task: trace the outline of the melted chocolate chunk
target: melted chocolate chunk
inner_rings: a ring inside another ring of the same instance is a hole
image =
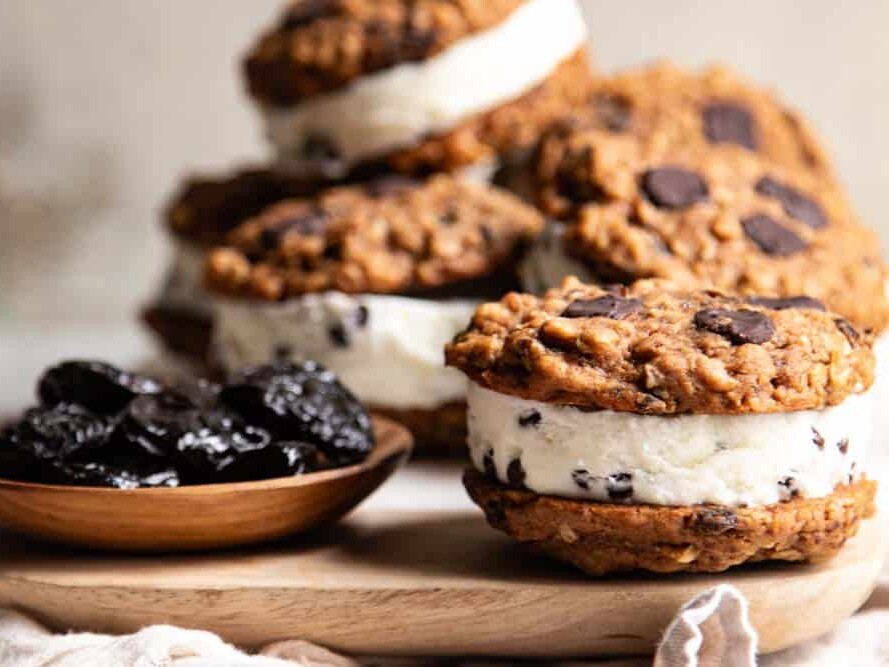
[[[742,220],[742,226],[747,236],[765,253],[774,256],[787,256],[804,250],[807,246],[807,242],[793,232],[765,214],[757,214]]]
[[[860,338],[860,334],[851,323],[846,320],[838,317],[834,322],[836,326],[844,335],[851,344],[855,345]]]
[[[507,477],[509,485],[514,488],[519,489],[524,488],[524,484],[526,477],[526,473],[523,467],[520,459],[513,459],[510,463],[507,470]]]
[[[828,226],[828,219],[820,205],[816,202],[791,186],[780,182],[768,176],[764,176],[757,183],[755,188],[758,193],[768,197],[776,199],[781,203],[784,210],[789,216],[805,224],[814,229],[819,229]]]
[[[534,426],[536,426],[542,422],[542,415],[538,410],[534,409],[519,416],[518,421],[519,426],[523,428]]]
[[[263,229],[260,239],[261,244],[268,250],[272,250],[278,247],[284,238],[291,233],[306,235],[318,234],[325,230],[328,220],[327,215],[323,210],[314,209],[281,221],[273,227]]]
[[[821,450],[823,450],[825,445],[825,440],[818,430],[811,426],[811,428],[813,435],[813,441],[816,446]]]
[[[824,311],[825,307],[822,302],[814,298],[806,296],[800,296],[779,298],[761,297],[754,296],[747,299],[748,303],[779,311],[790,309],[807,309]]]
[[[738,517],[734,512],[728,509],[720,508],[703,507],[692,515],[689,519],[690,528],[696,532],[708,535],[720,535],[736,528],[738,524]]]
[[[837,448],[842,455],[848,454],[849,442],[848,438],[842,438],[837,444]]]
[[[626,298],[610,294],[594,299],[582,299],[573,301],[562,313],[561,317],[572,318],[595,317],[604,317],[612,319],[621,320],[626,318],[642,309],[642,300],[634,298]]]
[[[748,344],[761,344],[767,342],[775,333],[774,323],[765,315],[758,312],[744,309],[735,311],[722,309],[707,309],[697,312],[694,318],[695,327],[723,336],[735,345]]]
[[[595,478],[585,469],[577,469],[572,472],[572,479],[576,485],[583,490],[589,491],[592,482]]]
[[[749,111],[736,103],[728,102],[717,102],[709,105],[702,110],[702,117],[705,136],[712,143],[733,143],[753,150],[757,149],[757,144],[755,120]]]
[[[665,167],[646,171],[642,178],[642,188],[646,198],[659,208],[674,209],[686,208],[696,203],[707,199],[709,195],[708,186],[701,176],[694,172],[678,167]]]

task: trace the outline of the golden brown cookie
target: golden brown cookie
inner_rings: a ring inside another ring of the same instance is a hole
[[[391,176],[362,185],[336,188],[322,192],[313,199],[294,200],[278,204],[234,230],[228,238],[231,247],[214,251],[207,262],[207,285],[216,293],[230,297],[277,301],[309,293],[335,290],[347,293],[412,293],[441,298],[435,291],[476,279],[486,279],[504,269],[511,273],[515,258],[541,231],[544,222],[538,212],[507,193],[442,174],[423,181]]]
[[[687,413],[746,414],[818,409],[837,404],[872,385],[875,364],[869,335],[859,332],[842,317],[826,311],[817,300],[788,301],[738,297],[711,290],[690,292],[661,281],[642,281],[630,287],[600,287],[569,279],[543,297],[514,293],[478,308],[469,328],[446,347],[446,360],[484,388],[526,399],[579,407],[662,415]]]
[[[579,200],[595,199],[596,180],[587,175],[571,175],[571,164],[581,160],[583,151],[596,150],[600,133],[632,137],[645,147],[645,151],[652,160],[664,160],[675,154],[714,149],[723,153],[749,152],[783,168],[829,178],[833,171],[827,155],[807,121],[772,93],[755,85],[722,66],[712,66],[700,71],[689,71],[665,62],[596,80],[590,102],[545,134],[541,142],[534,168],[539,201],[549,215],[562,215],[572,210]],[[601,166],[610,159],[619,160],[621,156],[609,154],[598,159]]]
[[[831,495],[820,498],[798,498],[768,506],[730,508],[708,505],[681,507],[590,502],[540,495],[524,490],[510,488],[473,469],[465,472],[464,483],[472,498],[484,511],[490,524],[526,545],[557,559],[568,562],[592,576],[640,569],[661,573],[686,572],[719,572],[742,563],[769,560],[798,561],[816,561],[830,558],[857,532],[860,521],[875,514],[876,482],[862,478],[849,484],[838,486]]]

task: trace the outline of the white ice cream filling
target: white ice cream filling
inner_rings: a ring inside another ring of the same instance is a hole
[[[265,107],[262,111],[268,136],[289,169],[297,169],[301,160],[306,170],[316,170],[322,161],[327,171],[333,172],[414,144],[424,136],[449,129],[475,114],[494,108],[520,96],[540,83],[586,41],[586,26],[576,0],[528,0],[497,26],[463,39],[441,53],[425,61],[403,64],[360,78],[343,89],[310,98],[291,108]],[[312,154],[319,145],[322,156]]]
[[[854,479],[861,471],[871,431],[871,397],[867,394],[852,395],[840,404],[826,409],[754,415],[704,415],[650,416],[610,411],[591,411],[528,400],[498,393],[470,383],[468,394],[469,448],[476,469],[495,474],[504,483],[520,484],[536,493],[595,501],[641,503],[680,506],[709,503],[727,506],[767,505],[797,497],[822,497],[830,494],[837,485]]]
[[[305,296],[279,304],[262,305],[233,301],[221,301],[217,303],[214,350],[222,366],[231,371],[279,357],[315,360],[332,370],[363,401],[373,406],[401,409],[430,409],[465,398],[466,380],[460,372],[444,367],[443,347],[471,318],[478,303],[463,300],[438,301],[396,296],[363,294],[352,296],[335,291]]]
[[[203,285],[203,272],[206,253],[203,247],[178,240],[173,240],[173,257],[158,299],[159,303],[166,306],[180,309],[203,315],[210,316],[212,311],[210,299]]]

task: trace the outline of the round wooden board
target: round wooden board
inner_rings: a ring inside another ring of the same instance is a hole
[[[128,557],[59,550],[0,534],[0,605],[11,605],[30,612],[54,628],[125,633],[156,622],[210,630],[241,646],[251,647],[286,638],[303,638],[352,654],[402,655],[573,656],[650,653],[666,624],[682,604],[698,591],[722,581],[734,584],[747,595],[764,652],[774,651],[823,634],[856,610],[868,598],[883,562],[886,544],[884,525],[877,518],[863,523],[861,531],[832,562],[816,565],[765,565],[741,568],[722,575],[589,579],[565,567],[536,558],[486,526],[477,512],[401,512],[364,510],[324,534],[299,538],[261,549],[190,555]]]

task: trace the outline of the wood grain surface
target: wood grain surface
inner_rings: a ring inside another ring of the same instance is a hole
[[[129,551],[203,550],[272,540],[307,530],[339,519],[375,490],[409,457],[413,439],[404,428],[390,420],[373,417],[377,443],[368,459],[359,465],[321,472],[254,482],[183,487],[170,489],[142,489],[128,490],[32,484],[0,480],[0,527],[33,537],[69,545]]]
[[[764,652],[777,650],[823,634],[855,611],[870,594],[887,550],[883,522],[875,518],[863,523],[861,531],[833,561],[817,565],[781,564],[744,567],[720,575],[640,576],[592,580],[570,569],[529,555],[510,540],[490,529],[477,512],[449,512],[360,510],[337,526],[262,548],[189,555],[129,557],[63,550],[0,536],[0,603],[28,611],[55,628],[129,632],[155,622],[208,629],[239,645],[249,647],[296,636],[348,653],[407,655],[583,656],[607,654],[643,654],[651,651],[663,629],[682,604],[699,591],[722,581],[734,584],[747,595]]]

